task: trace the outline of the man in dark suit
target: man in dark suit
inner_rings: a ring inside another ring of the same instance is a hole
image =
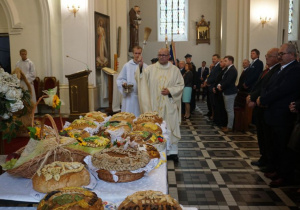
[[[224,61],[227,68],[222,77],[222,78],[221,82],[216,86],[219,91],[223,91],[224,102],[226,111],[227,112],[228,120],[227,127],[222,128],[223,133],[224,132],[228,132],[232,131],[234,119],[234,104],[235,98],[237,94],[237,88],[235,84],[237,77],[237,71],[234,65],[234,57],[229,55],[224,57]]]
[[[260,168],[266,172],[270,172],[274,171],[274,167],[271,160],[272,158],[272,145],[270,137],[270,130],[269,126],[265,122],[264,117],[264,113],[266,108],[261,106],[257,106],[256,103],[257,98],[261,95],[262,88],[265,88],[274,72],[276,72],[280,69],[281,65],[279,64],[278,55],[278,48],[273,48],[269,50],[265,56],[268,68],[263,71],[259,77],[247,99],[247,103],[249,107],[254,108],[253,113],[256,119],[256,123],[257,135],[258,143],[261,156],[258,161],[252,161],[250,165],[255,165],[261,167],[267,166],[266,169]]]
[[[197,94],[197,98],[199,101],[200,90],[201,86],[204,82],[206,80],[207,76],[209,73],[209,69],[210,68],[206,67],[206,61],[202,61],[202,67],[198,68],[198,78],[200,79],[200,83],[197,84],[197,90],[198,90]],[[206,94],[207,90],[206,92],[206,87],[203,87],[202,90],[202,101],[204,101]]]
[[[211,115],[212,117],[214,112],[215,106],[214,97],[213,88],[217,77],[221,71],[221,68],[219,63],[220,57],[218,54],[214,54],[212,57],[212,62],[214,65],[214,66],[211,70],[211,71],[208,77],[207,78],[206,83],[208,90],[208,100],[210,100],[210,103],[206,103],[209,105],[212,106],[207,108],[210,110],[211,108],[212,112]]]
[[[193,82],[192,93],[190,107],[191,105],[191,111],[192,113],[195,109],[196,105],[196,86],[199,81],[199,80],[197,76],[196,67],[191,60],[192,60],[192,55],[188,54],[185,55],[186,63],[188,64],[192,64],[193,70],[192,68],[193,78]]]
[[[221,58],[220,61],[220,66],[222,70],[217,77],[213,88],[214,97],[215,105],[214,121],[213,122],[215,125],[223,127],[227,127],[228,120],[227,119],[227,113],[225,107],[223,95],[223,92],[218,90],[217,87],[217,86],[221,81],[223,77],[223,76],[227,69],[223,58]]]
[[[185,67],[185,61],[179,61],[179,63],[178,63],[180,71],[182,75],[186,72]]]
[[[261,96],[257,99],[257,103],[267,107],[264,114],[266,124],[270,126],[271,132],[271,138],[273,142],[274,165],[276,166],[274,173],[266,173],[265,176],[273,180],[270,184],[271,187],[277,187],[286,185],[293,181],[294,177],[294,154],[287,146],[293,128],[293,124],[295,120],[295,115],[289,111],[289,107],[290,103],[296,100],[300,97],[300,65],[296,60],[297,55],[295,45],[288,43],[281,46],[278,52],[281,68],[273,74],[267,86],[262,89]]]
[[[252,49],[251,52],[251,57],[252,61],[249,68],[245,73],[245,79],[243,85],[244,90],[249,93],[250,92],[251,92],[253,86],[257,80],[259,76],[263,70],[263,62],[260,60],[259,59],[260,54],[259,50],[255,49]]]
[[[242,74],[240,76],[239,81],[237,87],[239,91],[247,91],[244,88],[244,84],[246,75],[248,70],[249,70],[250,65],[250,61],[248,59],[244,59],[242,64],[244,69],[243,70]]]

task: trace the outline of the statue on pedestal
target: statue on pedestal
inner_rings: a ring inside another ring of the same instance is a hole
[[[139,45],[139,26],[141,23],[140,11],[140,7],[139,6],[135,6],[130,10],[129,14],[130,24],[130,41],[129,52],[132,52],[133,47]]]

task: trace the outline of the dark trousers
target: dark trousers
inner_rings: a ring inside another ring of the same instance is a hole
[[[295,156],[295,155],[293,151],[292,151],[287,147],[293,127],[281,125],[282,126],[271,126],[271,136],[273,143],[273,163],[276,167],[276,171],[280,177],[284,179],[289,181],[294,179]]]
[[[256,118],[255,125],[256,123],[257,134],[258,144],[261,156],[260,161],[264,163],[267,163],[267,152],[266,150],[268,149],[267,146],[267,140],[265,134],[264,128],[265,128],[264,112],[264,108],[258,107],[256,106],[253,111],[253,118]],[[270,149],[272,148],[268,148]]]
[[[218,90],[218,92],[214,94],[215,109],[214,116],[214,123],[223,127],[226,127],[227,125],[228,120],[227,113],[226,111],[223,97],[222,92],[219,92]]]
[[[192,89],[191,103],[190,101],[191,105],[191,111],[192,113],[195,109],[196,105],[196,99],[195,101],[196,93],[196,89]]]
[[[208,88],[206,88],[207,98],[207,102],[208,114],[207,112],[208,116],[212,116],[212,108],[211,103],[210,96]]]

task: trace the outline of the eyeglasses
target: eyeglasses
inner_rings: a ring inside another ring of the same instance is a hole
[[[169,56],[169,54],[158,54],[158,57],[165,57]]]
[[[286,54],[290,54],[288,53],[281,52],[277,54],[279,55],[277,56],[282,56]]]

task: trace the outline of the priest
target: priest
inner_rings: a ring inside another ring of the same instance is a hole
[[[168,129],[170,131],[170,145],[167,151],[168,158],[178,162],[178,142],[181,138],[180,130],[181,116],[181,99],[184,86],[184,81],[178,68],[169,62],[170,55],[168,49],[163,48],[158,51],[158,62],[143,69],[142,55],[139,60],[139,70],[135,72],[135,77],[138,87],[138,94],[141,114],[150,111],[157,111],[162,118],[166,121]]]

